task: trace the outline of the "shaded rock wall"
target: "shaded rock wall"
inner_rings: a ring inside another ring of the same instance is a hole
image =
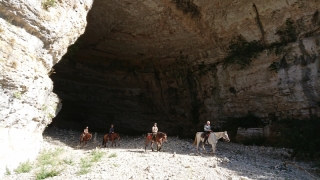
[[[84,31],[86,24],[86,16],[88,11],[91,7],[92,1],[87,1],[79,0],[64,2],[57,1],[51,6],[44,1],[7,0],[5,1],[0,1],[0,134],[1,152],[0,159],[1,163],[0,168],[0,175],[3,175],[6,169],[12,170],[21,162],[34,159],[39,151],[42,140],[42,133],[46,126],[51,123],[53,117],[59,112],[61,105],[59,98],[52,92],[53,88],[53,84],[49,76],[52,66],[59,61],[69,45],[73,43]]]
[[[273,119],[290,117],[303,118],[320,114],[317,104],[320,100],[319,94],[319,14],[318,10],[319,2],[295,0],[289,1],[222,1],[175,0],[145,1],[139,0],[134,2],[124,1],[107,2],[102,0],[96,0],[88,16],[88,25],[84,34],[70,50],[68,55],[55,68],[57,73],[51,76],[56,85],[54,90],[63,100],[64,107],[54,121],[54,125],[71,128],[83,128],[87,125],[94,130],[108,131],[111,123],[115,124],[116,131],[123,133],[144,133],[150,130],[153,123],[158,122],[159,129],[174,135],[193,136],[194,132],[202,130],[202,125],[208,120],[212,121],[214,129],[223,131],[227,118],[243,116],[249,111],[260,117],[267,123]],[[232,44],[241,36],[242,44]]]

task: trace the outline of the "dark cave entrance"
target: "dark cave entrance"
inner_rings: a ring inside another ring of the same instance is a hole
[[[68,48],[68,53],[53,68],[55,73],[50,76],[54,83],[54,88],[53,92],[57,94],[62,101],[62,108],[58,115],[54,118],[51,126],[68,129],[76,129],[81,130],[88,126],[90,131],[107,132],[111,124],[114,124],[116,132],[134,135],[140,135],[151,131],[152,125],[157,121],[159,130],[174,135],[178,135],[183,137],[194,136],[195,123],[200,121],[189,120],[195,116],[179,107],[184,101],[188,103],[189,99],[184,99],[185,96],[179,97],[177,89],[168,87],[163,81],[163,77],[160,77],[161,70],[146,61],[128,61],[98,57],[94,56],[96,52],[90,51],[83,54],[81,50],[77,52],[74,51],[76,43]],[[187,89],[190,82],[187,77],[185,84]],[[187,93],[194,95],[195,89],[192,87],[193,93]],[[188,109],[188,104],[185,104],[184,108]],[[195,109],[190,109],[191,113]]]
[[[118,2],[110,3],[103,1],[95,1],[87,17],[88,24],[84,33],[74,44],[70,46],[61,61],[53,67],[55,73],[50,76],[54,83],[54,91],[62,101],[62,109],[54,119],[51,125],[62,128],[83,130],[87,125],[91,131],[107,132],[113,123],[116,132],[135,135],[150,132],[153,124],[158,123],[159,130],[172,135],[178,135],[182,137],[194,137],[195,132],[201,131],[206,121],[202,115],[205,111],[204,103],[199,97],[201,92],[198,80],[200,76],[211,73],[208,67],[194,65],[194,59],[190,59],[191,51],[198,48],[192,45],[192,40],[198,38],[197,34],[182,29],[176,32],[162,34],[161,29],[158,33],[158,25],[151,21],[141,24],[144,14],[153,14],[155,9],[148,7],[141,8],[145,13],[131,14]],[[186,43],[181,37],[191,40]],[[170,8],[177,8],[173,2]],[[187,11],[186,18],[192,18]],[[156,31],[149,31],[149,27]],[[175,43],[175,48],[170,43]],[[164,13],[156,11],[160,14]]]

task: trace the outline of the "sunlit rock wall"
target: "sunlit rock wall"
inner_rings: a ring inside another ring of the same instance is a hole
[[[60,99],[52,92],[53,88],[53,83],[49,77],[52,72],[51,67],[59,61],[61,57],[66,51],[68,46],[73,43],[84,31],[86,24],[86,16],[92,4],[92,0],[56,1],[52,4],[47,1],[23,0],[1,0],[0,3],[0,142],[1,146],[0,163],[0,176],[4,175],[7,167],[10,170],[14,169],[20,162],[24,162],[28,160],[33,160],[38,153],[42,139],[42,133],[45,127],[49,124],[59,111],[61,107]]]

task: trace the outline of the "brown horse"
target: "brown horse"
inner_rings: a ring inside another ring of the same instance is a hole
[[[159,131],[156,135],[155,139],[153,139],[153,135],[152,133],[148,133],[146,137],[145,152],[146,150],[146,148],[150,141],[151,143],[150,148],[151,146],[152,151],[154,151],[153,146],[154,140],[156,141],[157,145],[157,151],[160,151],[162,147],[162,143],[166,141],[167,141],[167,137],[166,133],[160,132]]]
[[[117,139],[119,142],[120,138],[120,135],[117,133],[112,133],[112,135],[111,133],[109,138],[109,135],[110,134],[105,134],[103,138],[102,146],[106,147],[108,140],[112,141],[111,147],[112,146],[113,146],[114,143],[116,147],[116,143]],[[120,146],[120,144],[118,141],[118,146]]]
[[[80,149],[82,147],[87,144],[88,141],[92,138],[92,134],[90,133],[86,133],[86,134],[83,132],[80,137]],[[81,145],[82,143],[84,145],[82,146]]]

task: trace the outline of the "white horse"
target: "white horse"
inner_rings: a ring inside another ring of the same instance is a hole
[[[210,132],[210,134],[208,138],[208,143],[212,145],[212,153],[215,153],[215,148],[218,140],[221,138],[226,141],[229,142],[230,140],[228,136],[227,131],[223,131],[225,132]],[[203,150],[207,153],[205,148],[204,145],[204,138],[201,137],[201,134],[204,132],[197,132],[195,138],[194,145],[197,145],[197,153],[199,153],[198,147],[201,140],[202,143],[202,146]]]

